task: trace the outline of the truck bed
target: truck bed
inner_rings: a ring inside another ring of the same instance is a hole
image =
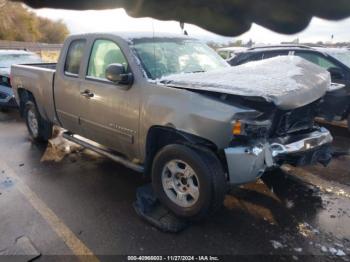
[[[24,88],[28,91],[32,93],[36,100],[36,103],[41,116],[49,120],[53,121],[55,117],[54,104],[53,93],[55,73],[56,73],[56,63],[37,63],[35,64],[31,64],[13,65],[11,68],[12,85],[17,102],[19,101],[19,97],[20,89]]]
[[[51,69],[56,70],[57,63],[36,63],[34,64],[21,64],[23,65],[33,67],[43,68],[47,69]]]

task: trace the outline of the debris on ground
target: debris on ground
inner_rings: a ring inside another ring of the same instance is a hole
[[[328,252],[328,251],[327,247],[323,246],[321,246],[321,251],[324,253]]]
[[[339,249],[332,247],[327,248],[326,246],[321,246],[321,251],[324,253],[329,253],[334,256],[338,256],[341,257],[346,256],[346,253],[341,249]]]
[[[333,255],[335,255],[337,253],[337,249],[336,249],[332,247],[330,249],[329,247],[329,252]]]
[[[284,248],[284,245],[281,243],[275,240],[270,240],[271,243],[275,250],[276,249]]]
[[[62,161],[65,156],[81,151],[83,147],[64,138],[63,137],[64,130],[62,128],[55,126],[53,129],[53,134],[52,138],[48,141],[47,147],[41,159],[41,162],[50,161],[58,162]]]
[[[336,255],[337,256],[346,256],[345,252],[343,250],[339,249],[338,248]]]
[[[314,236],[315,234],[319,234],[319,230],[318,230],[314,228],[309,224],[305,222],[297,225],[297,229],[299,233],[303,236],[308,238]]]
[[[288,209],[292,209],[294,206],[294,202],[291,200],[286,200],[286,208]]]

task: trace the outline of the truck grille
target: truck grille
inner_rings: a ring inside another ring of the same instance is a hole
[[[293,110],[286,111],[282,110],[278,110],[275,115],[275,118],[273,122],[271,137],[279,137],[288,135],[292,133],[301,132],[301,131],[313,129],[314,123],[314,119],[317,115],[319,106],[318,107],[320,100],[310,104]]]

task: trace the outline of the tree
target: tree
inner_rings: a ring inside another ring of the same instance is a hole
[[[44,18],[39,17],[34,13],[30,11],[22,4],[18,3],[9,2],[0,9],[0,40],[20,41],[35,42],[60,43],[63,41],[69,33],[68,29],[62,21],[54,21]]]
[[[39,39],[40,42],[51,43],[61,43],[66,38],[69,33],[69,32],[66,26],[61,20],[57,21],[52,21],[48,19],[44,18],[40,18],[39,21],[39,27],[41,34],[40,38]]]

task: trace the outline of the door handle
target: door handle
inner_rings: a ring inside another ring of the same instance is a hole
[[[79,94],[81,94],[81,95],[87,98],[91,98],[94,97],[94,93],[93,93],[89,90],[85,90]]]

